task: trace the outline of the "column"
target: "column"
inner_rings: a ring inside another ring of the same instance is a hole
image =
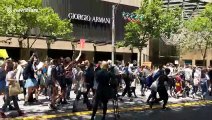
[[[195,63],[195,59],[192,59],[192,66],[197,65]]]
[[[210,59],[207,59],[206,62],[206,66],[208,66],[206,67],[211,66],[210,63]]]

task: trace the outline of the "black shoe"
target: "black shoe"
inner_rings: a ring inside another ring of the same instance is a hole
[[[56,110],[57,109],[54,105],[50,104],[49,107],[51,110]]]
[[[16,110],[13,106],[9,105],[9,110]]]
[[[153,102],[150,102],[149,105],[149,106],[152,110]]]
[[[69,100],[72,98],[68,97],[65,99]]]
[[[64,102],[63,100],[61,104],[67,104],[69,103],[65,100]]]
[[[7,118],[7,116],[2,112],[0,112],[0,118]]]
[[[93,116],[92,115],[91,120],[95,120],[95,117]]]

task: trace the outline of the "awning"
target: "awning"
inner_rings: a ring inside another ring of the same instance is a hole
[[[0,49],[0,57],[1,57],[5,59],[9,57],[7,53],[6,49]]]

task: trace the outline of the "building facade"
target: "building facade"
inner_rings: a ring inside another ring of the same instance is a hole
[[[64,40],[57,40],[50,43],[46,42],[45,38],[39,38],[34,42],[35,38],[31,37],[29,41],[32,45],[33,41],[34,43],[31,48],[36,50],[41,58],[42,60],[48,56],[54,58],[58,57],[62,57],[73,56],[73,54],[78,52],[80,48],[79,43],[80,39],[85,39],[85,46],[82,51],[85,59],[96,62],[100,60],[106,60],[111,59],[111,54],[112,48],[111,44],[112,38],[112,32],[111,28],[112,22],[112,5],[117,5],[115,12],[115,41],[120,41],[124,39],[124,27],[129,21],[122,16],[122,12],[131,13],[137,9],[140,4],[139,0],[120,0],[121,2],[118,0],[43,0],[43,5],[48,7],[52,7],[57,14],[63,19],[69,19],[73,26],[73,31],[72,35],[74,39],[70,41]],[[1,42],[0,43],[1,48],[6,48],[8,52],[9,56],[17,58],[28,59],[24,57],[27,52],[27,41],[25,40],[20,41],[15,37],[10,38],[6,37],[0,37]],[[124,60],[128,62],[134,60],[140,61],[144,62],[149,60],[149,46],[142,51],[142,59],[138,60],[139,56],[138,51],[139,50],[126,47],[122,48],[115,48],[115,60]],[[35,34],[38,31],[34,31]]]

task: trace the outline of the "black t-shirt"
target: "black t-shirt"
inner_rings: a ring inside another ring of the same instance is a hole
[[[31,61],[29,61],[25,69],[24,70],[23,74],[24,74],[26,80],[28,78],[35,79],[34,73],[33,64]]]

